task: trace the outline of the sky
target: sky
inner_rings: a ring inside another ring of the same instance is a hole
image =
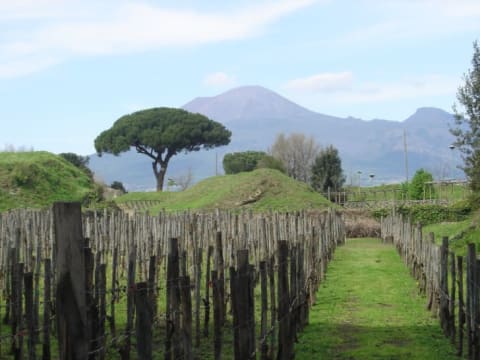
[[[420,107],[433,106],[451,112],[458,87],[462,84],[464,73],[470,68],[474,41],[480,37],[480,0],[274,0],[201,1],[185,0],[166,1],[130,0],[0,0],[0,148],[21,148],[88,155],[95,152],[93,144],[95,137],[108,128],[121,116],[142,109],[159,106],[179,107],[199,96],[215,96],[236,86],[259,85],[268,88],[309,109],[329,115],[370,119],[404,120]]]

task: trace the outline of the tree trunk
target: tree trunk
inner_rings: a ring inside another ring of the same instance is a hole
[[[152,163],[152,165],[154,174],[157,181],[157,185],[156,190],[159,192],[163,191],[163,189],[164,181],[168,163],[166,162],[162,162],[156,161]]]

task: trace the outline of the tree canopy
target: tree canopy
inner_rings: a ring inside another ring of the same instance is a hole
[[[307,182],[310,180],[312,164],[318,152],[319,147],[311,136],[307,138],[304,134],[298,133],[293,133],[286,136],[282,133],[277,135],[276,139],[270,150],[271,155],[282,163],[286,171],[287,175],[297,180]]]
[[[267,153],[260,151],[245,151],[241,152],[230,153],[226,154],[223,159],[223,167],[226,174],[234,174],[242,172],[252,171],[257,168],[258,163]]]
[[[431,173],[423,169],[416,170],[416,172],[411,181],[408,185],[408,190],[409,198],[415,200],[422,200],[424,197],[425,183],[433,181],[433,177]],[[433,188],[429,191],[433,191]]]
[[[472,59],[472,68],[468,70],[464,77],[464,85],[459,87],[457,94],[457,99],[461,106],[461,110],[454,106],[456,128],[451,129],[451,132],[456,138],[454,145],[458,147],[463,154],[464,165],[463,169],[469,178],[472,189],[476,191],[480,190],[480,50],[478,40],[473,43],[474,53]]]
[[[198,151],[202,149],[208,149],[229,144],[232,133],[222,125],[200,114],[194,114],[181,109],[161,107],[139,111],[119,118],[110,129],[103,131],[95,140],[95,148],[98,154],[109,153],[116,155],[129,150],[133,147],[140,153],[149,157],[153,160],[152,165],[153,171],[157,181],[157,191],[162,191],[166,171],[171,157],[182,152]]]
[[[316,157],[312,166],[312,176],[311,181],[312,187],[318,191],[327,192],[329,188],[336,191],[341,189],[345,181],[345,177],[343,173],[340,157],[336,148],[331,145],[323,149],[322,149]]]

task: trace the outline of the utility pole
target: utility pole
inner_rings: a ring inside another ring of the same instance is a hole
[[[408,170],[408,159],[407,140],[406,131],[405,128],[403,133],[404,149],[404,153],[405,165],[405,169],[406,183],[408,184],[409,179]]]

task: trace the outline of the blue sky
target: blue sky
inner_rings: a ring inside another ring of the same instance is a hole
[[[94,153],[93,139],[123,114],[154,106],[179,107],[198,96],[214,96],[235,86],[260,85],[275,91],[305,107],[325,114],[373,119],[404,120],[419,107],[432,106],[451,111],[463,75],[470,66],[473,42],[480,34],[480,0],[344,0],[208,1],[60,0],[0,0],[0,149],[9,145],[58,152]]]

